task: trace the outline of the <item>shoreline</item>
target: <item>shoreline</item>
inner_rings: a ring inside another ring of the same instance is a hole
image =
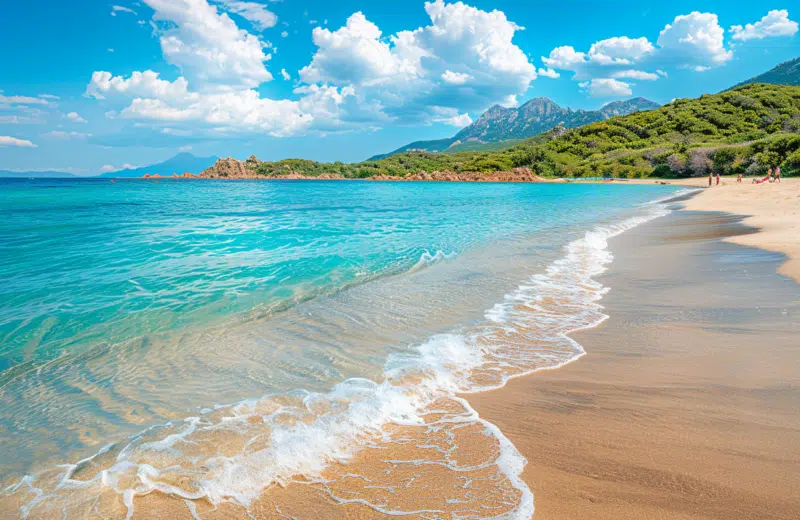
[[[610,318],[597,327],[571,334],[588,352],[576,363],[509,381],[503,388],[470,396],[470,403],[481,417],[497,425],[529,461],[522,476],[535,495],[536,519],[642,519],[728,518],[737,511],[737,518],[790,518],[800,507],[791,490],[800,486],[800,458],[791,451],[800,443],[800,414],[794,404],[800,396],[800,374],[793,349],[798,328],[789,320],[800,293],[797,284],[773,273],[783,258],[766,250],[742,247],[741,241],[757,243],[759,233],[742,226],[742,217],[726,213],[689,210],[721,199],[712,189],[687,198],[686,209],[644,224],[614,239],[611,249],[619,257],[599,279],[612,290],[601,302]],[[724,314],[745,315],[734,324]],[[748,276],[749,263],[763,268]],[[708,263],[725,259],[722,268]],[[771,316],[762,323],[765,311]]]
[[[634,385],[625,380],[632,363],[649,357],[633,350],[627,343],[631,335],[623,328],[609,333],[606,321],[597,326],[572,333],[586,349],[579,364],[576,358],[555,370],[538,370],[535,378],[532,373],[511,379],[501,388],[467,395],[469,406],[511,441],[530,462],[521,476],[534,493],[537,510],[536,518],[577,518],[589,511],[597,513],[592,518],[622,518],[671,518],[718,518],[719,505],[712,506],[710,515],[695,516],[692,511],[676,511],[666,506],[658,495],[671,494],[673,499],[682,499],[686,486],[741,502],[749,499],[746,488],[731,491],[729,482],[720,483],[706,475],[680,474],[657,467],[661,461],[660,446],[657,453],[647,453],[652,436],[663,432],[646,432],[650,435],[639,436],[627,431],[632,423],[619,424],[615,416],[619,409],[616,403],[609,399],[599,407],[590,403],[601,398],[622,397],[623,408],[636,401],[645,414],[659,414],[665,404],[670,413],[685,412],[677,402],[683,399],[684,395],[656,395],[662,392],[666,393],[689,380],[685,373],[681,382],[668,381],[662,385],[651,386],[655,382],[641,379]],[[736,215],[703,212],[681,211],[678,218],[692,221],[664,224],[661,220],[676,220],[669,216],[646,222],[620,235],[611,237],[614,243],[610,248],[617,255],[617,241],[621,242],[621,267],[616,259],[611,265],[610,272],[595,278],[612,287],[612,297],[627,285],[639,296],[633,300],[636,304],[656,278],[661,280],[656,289],[663,284],[683,285],[682,276],[692,277],[699,266],[686,261],[686,257],[709,253],[698,248],[759,234],[743,228]],[[330,506],[329,498],[311,491],[308,486],[293,485],[281,490],[273,489],[259,500],[256,509],[269,518],[274,498],[275,509],[280,496],[291,501],[300,498],[308,503],[298,510],[312,513],[314,508]],[[159,493],[137,498],[137,503],[152,514],[163,513],[173,517],[181,517],[194,508],[179,500],[157,498]],[[570,408],[570,419],[588,411],[591,421],[569,429],[537,435],[544,426],[554,426],[547,423],[548,415],[563,426],[563,406]],[[549,439],[554,441],[558,449],[548,448],[544,453],[552,459],[563,457],[570,459],[576,449],[588,448],[590,453],[577,461],[568,461],[568,475],[564,475],[564,461],[559,460],[555,468],[541,463],[539,450]],[[781,257],[770,253],[755,252],[727,243],[724,256],[756,256],[759,266],[776,266]],[[607,302],[608,296],[601,301],[611,321],[636,321],[640,316],[627,307],[614,308],[619,302]],[[702,320],[691,320],[686,325],[693,333],[685,336],[687,343],[696,336],[708,339],[709,324],[703,325]],[[374,510],[352,504],[340,510],[358,518],[377,517]],[[782,291],[797,295],[791,282],[762,269],[758,276],[772,277],[767,282],[784,284]],[[646,277],[630,278],[628,271],[641,268],[654,259],[658,259],[649,269]],[[725,410],[726,403],[704,403],[701,412],[720,409],[732,417],[736,410]],[[747,453],[751,460],[754,456],[752,445],[737,446],[734,441],[723,449]],[[681,313],[692,309],[691,304],[684,302],[690,287],[683,287],[678,293]],[[793,502],[777,496],[770,499],[788,512],[796,506]],[[638,459],[634,465],[625,456],[625,450],[645,458],[651,467],[643,467]],[[670,356],[652,356],[660,362],[687,364],[672,352]],[[727,192],[708,190],[679,200],[686,205],[702,195]],[[614,434],[596,445],[590,442],[601,434],[593,431],[599,423],[601,432]],[[719,275],[713,287],[723,292],[728,290],[718,284],[729,282],[727,275]],[[238,512],[224,506],[217,513],[223,517],[238,516]],[[673,324],[668,320],[645,321],[645,326],[656,327]],[[605,451],[620,438],[627,438],[626,443],[612,450],[612,458]],[[195,505],[210,517],[217,517],[201,500]],[[790,387],[800,382],[790,370],[785,376]],[[671,256],[688,263],[672,266],[664,259]],[[671,452],[665,460],[679,465],[682,459]],[[667,371],[671,375],[681,372],[668,364],[657,372]],[[692,445],[699,457],[715,455]],[[762,449],[761,459],[774,459],[775,454]],[[722,466],[728,471],[734,470],[736,465],[727,459]],[[701,508],[691,488],[689,495],[695,508]],[[631,494],[641,498],[646,494],[648,502],[640,503],[631,498]],[[791,442],[787,443],[784,451],[791,451],[792,442],[800,437],[788,436]],[[701,375],[701,383],[707,383],[708,373],[698,372],[692,376]],[[779,422],[773,417],[759,417],[760,422]],[[794,418],[790,418],[785,427],[795,431]],[[611,385],[614,391],[597,392],[593,387],[604,389]],[[592,345],[596,335],[601,338],[601,346]],[[564,391],[565,384],[575,384],[579,387]],[[740,455],[736,462],[747,463],[749,459]],[[639,418],[639,409],[632,412],[634,421]],[[580,489],[577,499],[571,494],[574,488]],[[542,465],[546,469],[544,479],[540,480]],[[671,334],[681,334],[685,331],[671,329]],[[786,400],[789,404],[796,398],[793,394]],[[603,508],[613,504],[613,513]],[[590,439],[588,443],[583,437],[588,431]],[[675,247],[680,247],[680,255],[674,252]],[[530,413],[532,395],[534,413]],[[790,357],[783,362],[790,367]],[[763,500],[759,504],[762,509],[767,502]],[[640,252],[641,241],[647,242]],[[606,499],[604,494],[609,494],[613,500]],[[779,304],[788,300],[777,298]],[[652,255],[652,251],[666,254]],[[674,198],[667,203],[675,205]],[[544,416],[545,422],[536,422]],[[764,516],[746,516],[755,519]],[[750,388],[734,387],[746,391]],[[691,295],[690,303],[697,295]]]

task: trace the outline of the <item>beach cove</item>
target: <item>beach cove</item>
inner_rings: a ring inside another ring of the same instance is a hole
[[[466,401],[439,401],[431,412],[474,425],[454,430],[459,446],[455,460],[484,466],[482,479],[499,484],[491,494],[482,496],[468,486],[460,500],[475,504],[525,504],[520,485],[504,476],[518,471],[531,493],[537,518],[576,518],[588,513],[595,518],[714,518],[730,518],[730,512],[744,510],[747,518],[784,517],[798,505],[790,499],[797,459],[790,454],[797,444],[796,377],[793,367],[797,284],[774,272],[784,257],[721,241],[759,236],[739,223],[742,217],[678,209],[717,194],[728,196],[726,186],[709,190],[690,200],[667,203],[673,212],[608,238],[614,260],[598,280],[612,291],[599,302],[609,319],[593,329],[572,335],[588,354],[560,368],[511,379],[502,389],[463,395]],[[343,465],[331,464],[322,474],[335,488],[295,479],[269,488],[249,505],[249,514],[255,518],[309,517],[381,517],[374,498],[389,502],[403,496],[394,476],[382,496],[373,491],[387,465],[377,461],[386,455],[366,449]],[[111,517],[127,517],[133,505],[134,518],[246,518],[244,510],[237,505],[167,495],[157,489],[127,498],[111,490],[97,497],[94,507]],[[415,492],[393,503],[406,511],[420,504],[421,492],[433,500],[412,517],[437,517],[441,498],[452,493],[451,475],[431,471]],[[525,468],[496,464],[496,448],[482,440],[481,428],[495,428],[497,443],[509,442],[528,462]],[[79,465],[72,476],[80,480],[105,464],[104,455]],[[790,201],[797,185],[790,181],[775,188]],[[764,193],[760,187],[742,186],[740,193]],[[413,468],[404,482],[410,485],[420,477]],[[399,459],[410,454],[401,442],[395,455]],[[413,439],[411,430],[393,432],[400,438]],[[484,421],[483,426],[470,417],[470,407]],[[757,459],[756,469],[742,474],[745,460],[751,467]],[[426,438],[425,443],[442,443],[447,439]],[[239,440],[216,438],[235,447]],[[790,212],[796,207],[786,203],[778,208]],[[514,516],[530,516],[523,507]],[[171,485],[186,487],[182,477]],[[374,485],[357,485],[366,480],[375,481]]]

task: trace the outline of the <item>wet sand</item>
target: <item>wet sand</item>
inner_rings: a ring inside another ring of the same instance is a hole
[[[775,272],[785,256],[722,241],[727,238],[746,239],[754,232],[740,224],[740,218],[726,214],[680,211],[639,227],[609,242],[616,259],[600,280],[612,289],[602,302],[611,318],[597,328],[572,335],[589,354],[561,369],[517,379],[498,391],[470,396],[470,402],[480,415],[498,426],[529,461],[523,476],[535,495],[536,519],[795,519],[800,517],[800,324],[800,285]]]
[[[740,184],[733,178],[724,178],[719,186],[715,185],[710,189],[706,189],[686,203],[689,210],[712,211],[734,213],[746,216],[744,224],[758,229],[759,233],[737,235],[726,239],[736,243],[757,247],[786,254],[786,260],[779,268],[779,272],[788,276],[800,283],[800,178],[787,178],[778,183],[764,183],[756,185],[748,177]],[[707,177],[668,182],[682,185],[708,188]],[[637,183],[650,183],[654,181],[637,181]]]

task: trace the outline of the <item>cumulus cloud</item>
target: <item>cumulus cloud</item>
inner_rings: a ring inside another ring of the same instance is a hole
[[[556,79],[560,77],[560,74],[555,70],[551,68],[539,68],[538,73],[539,76],[547,77],[552,79]]]
[[[68,119],[73,122],[78,123],[87,123],[87,121],[76,112],[69,112],[64,116]]]
[[[553,68],[571,70],[575,70],[576,66],[584,64],[586,61],[586,55],[582,52],[578,52],[571,46],[561,46],[553,49],[550,53],[548,57],[542,57],[543,63],[549,67]]]
[[[657,42],[660,48],[659,53],[660,61],[672,64],[681,68],[688,68],[699,71],[724,64],[733,57],[733,53],[724,47],[724,31],[719,24],[717,14],[693,12],[687,15],[678,16],[660,32]]]
[[[603,65],[615,64],[622,65],[629,65],[640,60],[645,56],[654,52],[655,50],[654,46],[644,37],[636,38],[623,37],[614,37],[594,43],[591,47],[588,54],[588,59],[593,62]]]
[[[356,86],[359,98],[373,101],[388,118],[401,122],[417,122],[428,120],[426,115],[433,106],[456,109],[461,112],[479,110],[525,92],[536,76],[536,70],[523,51],[512,42],[515,33],[524,29],[506,18],[505,14],[499,11],[486,12],[459,2],[450,4],[438,0],[424,4],[432,24],[385,37],[380,29],[360,12],[353,14],[342,28],[334,30],[318,27],[313,30],[313,39],[318,48],[309,65],[300,70],[300,79],[307,83],[330,83]]]
[[[172,82],[160,79],[159,74],[150,70],[142,72],[135,71],[128,79],[118,76],[114,76],[108,71],[98,71],[94,72],[86,91],[86,95],[98,99],[104,99],[108,96],[118,95],[134,98],[154,98],[168,100],[190,100],[199,96],[196,94],[190,94],[188,88],[188,82],[183,76]]]
[[[661,30],[655,45],[645,37],[630,38],[624,35],[597,41],[585,52],[577,50],[571,46],[556,47],[542,60],[549,70],[565,70],[573,72],[573,79],[581,81],[581,86],[588,94],[596,96],[611,96],[628,95],[632,93],[631,85],[619,80],[626,79],[654,81],[668,76],[663,68],[674,67],[701,71],[726,64],[734,54],[724,46],[724,31],[718,21],[717,14],[693,12],[689,14],[678,16]]]
[[[21,139],[9,136],[4,136],[0,135],[0,147],[16,147],[35,148],[38,146],[28,140]]]
[[[278,20],[277,16],[266,8],[263,4],[254,2],[231,0],[215,0],[226,10],[239,15],[251,22],[256,29],[262,31],[275,26]]]
[[[467,82],[471,77],[469,74],[464,73],[454,72],[450,70],[446,70],[441,76],[443,81],[450,84],[457,85],[461,85]]]
[[[590,96],[599,98],[618,97],[623,97],[632,95],[632,90],[629,84],[612,78],[597,78],[589,81],[580,83],[579,86],[587,92]]]
[[[447,119],[446,121],[449,125],[461,128],[468,126],[473,122],[471,118],[468,114],[460,114]]]
[[[221,13],[205,0],[142,0],[155,11],[153,18],[158,29],[162,54],[167,62],[178,67],[186,79],[196,90],[230,90],[234,88],[253,88],[273,78],[264,65],[272,56],[264,52],[264,43],[255,36],[239,28],[226,13]]]
[[[752,24],[746,24],[744,27],[740,25],[735,25],[730,27],[730,31],[734,40],[739,40],[744,41],[754,39],[762,39],[770,37],[792,36],[798,32],[798,23],[789,19],[789,15],[787,10],[772,10],[760,20]]]
[[[431,24],[386,36],[359,11],[350,16],[344,26],[334,30],[323,27],[314,28],[312,35],[316,50],[308,65],[299,70],[299,81],[291,99],[263,98],[255,88],[272,78],[265,65],[272,56],[264,52],[272,46],[238,27],[226,11],[234,13],[231,0],[210,4],[206,0],[142,0],[154,9],[155,26],[165,60],[179,68],[182,74],[172,82],[151,71],[135,72],[129,76],[116,76],[107,71],[95,71],[85,93],[107,105],[107,113],[116,118],[136,120],[138,124],[155,128],[169,122],[172,131],[194,130],[195,134],[228,136],[243,132],[266,133],[275,136],[297,135],[311,130],[323,132],[379,127],[391,123],[442,123],[463,126],[470,121],[469,111],[482,110],[494,103],[516,103],[516,97],[524,93],[537,74],[533,65],[512,40],[517,31],[524,30],[499,11],[486,12],[459,2],[448,4],[441,0],[424,3]],[[283,69],[279,76],[290,80],[290,75]]]
[[[285,68],[282,68],[280,72],[283,79],[287,81],[291,79],[291,77],[289,73],[287,72]]]

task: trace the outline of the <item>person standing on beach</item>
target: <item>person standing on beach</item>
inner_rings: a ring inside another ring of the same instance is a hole
[[[780,179],[781,173],[780,166],[777,166],[775,170],[775,181],[779,183],[780,183],[781,177]]]
[[[721,178],[719,172],[717,172],[716,177],[716,185],[719,186]]]
[[[740,172],[737,177],[737,183],[742,183],[742,173]]]
[[[709,177],[708,184],[710,188],[712,185],[713,176],[713,172],[711,172],[709,173]]]

